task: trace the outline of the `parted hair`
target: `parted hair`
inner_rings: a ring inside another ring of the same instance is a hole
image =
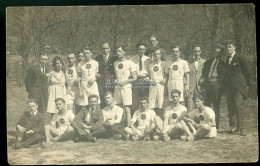
[[[114,97],[114,95],[111,91],[107,91],[104,95],[104,97],[108,95],[112,95],[110,96]]]
[[[55,101],[55,103],[59,101],[63,101],[61,102],[66,103],[65,100],[66,99],[60,98],[56,98]]]
[[[98,96],[96,94],[92,94],[88,96],[88,101],[90,101],[90,99],[95,98],[98,100]]]
[[[178,95],[180,96],[181,95],[181,91],[177,90],[179,89],[175,89],[171,91],[171,95],[172,97],[174,93],[180,94]]]
[[[36,103],[34,104],[38,105],[38,100],[37,100],[33,98],[29,98],[27,101],[27,104],[32,103]]]
[[[193,98],[193,102],[194,101],[198,99],[202,101],[204,101],[203,95],[199,93],[198,94],[194,94]]]

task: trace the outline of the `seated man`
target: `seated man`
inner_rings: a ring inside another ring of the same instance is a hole
[[[54,142],[55,142],[71,138],[73,135],[73,129],[70,125],[70,123],[74,120],[75,116],[71,111],[66,110],[65,106],[66,106],[65,100],[62,98],[56,98],[55,100],[57,110],[58,108],[58,113],[57,113],[53,116],[51,121],[51,125],[45,125],[45,131],[46,143],[43,145],[48,145],[51,141]]]
[[[194,134],[194,139],[202,138],[204,137],[208,138],[212,138],[216,136],[217,134],[217,132],[215,120],[215,114],[213,110],[209,107],[204,106],[203,101],[204,103],[203,98],[201,94],[196,94],[193,99],[196,107],[193,111],[189,113],[187,119],[185,116],[184,121],[189,122],[194,126],[196,130],[196,134]]]
[[[91,134],[91,133],[97,129],[101,126],[102,126],[103,119],[103,115],[102,111],[98,105],[98,99],[99,97],[97,95],[93,94],[88,97],[88,101],[89,105],[85,107],[82,107],[78,114],[77,114],[75,118],[72,122],[71,125],[74,129],[75,137],[75,142],[85,141],[96,142],[96,137],[92,137]]]
[[[40,142],[41,140],[42,135],[44,131],[44,116],[37,110],[38,108],[38,104],[37,100],[33,99],[29,99],[27,103],[28,109],[28,111],[27,111],[23,114],[18,122],[16,127],[17,131],[15,149],[19,149],[22,147],[27,147],[33,144]]]
[[[106,107],[102,110],[104,119],[102,127],[98,128],[97,130],[92,133],[92,137],[93,136],[101,138],[108,138],[112,136],[113,138],[117,140],[118,139],[125,138],[126,135],[125,134],[122,123],[123,123],[122,116],[123,118],[123,109],[120,107],[114,104],[113,93],[109,91],[107,92],[106,92],[104,96],[106,105]]]
[[[181,94],[181,93],[179,90],[175,89],[171,91],[172,104],[165,109],[164,121],[163,122],[159,116],[155,116],[156,131],[157,134],[154,135],[154,140],[158,140],[160,137],[161,136],[164,141],[168,141],[172,138],[173,139],[179,138],[183,135],[187,128],[186,129],[187,126],[184,127],[185,122],[182,120],[185,115],[187,114],[187,110],[185,106],[181,105],[179,101]]]
[[[154,130],[155,126],[154,119],[156,116],[155,112],[154,111],[149,109],[148,100],[147,98],[143,97],[141,97],[140,101],[139,110],[135,111],[132,118],[130,122],[130,127],[132,128],[126,127],[125,130],[126,132],[131,135],[133,140],[135,141],[144,138],[144,140],[149,141],[150,139],[149,134],[151,134]],[[134,125],[137,120],[138,124],[137,129]]]

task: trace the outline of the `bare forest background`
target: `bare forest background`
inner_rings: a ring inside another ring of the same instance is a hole
[[[211,57],[216,43],[224,44],[228,40],[235,40],[237,43],[237,52],[248,57],[252,66],[253,81],[256,89],[256,69],[257,65],[256,44],[255,8],[253,4],[192,5],[180,5],[128,6],[103,6],[61,7],[10,7],[6,9],[6,46],[7,52],[6,57],[6,69],[7,83],[13,83],[22,86],[25,74],[28,68],[37,62],[37,60],[42,53],[57,54],[63,56],[69,51],[77,52],[82,50],[86,46],[92,47],[94,56],[101,54],[101,44],[106,41],[110,42],[113,51],[118,44],[122,44],[126,46],[128,55],[136,54],[136,50],[135,46],[137,42],[142,41],[149,43],[149,35],[156,34],[160,46],[167,50],[166,54],[171,54],[170,47],[173,45],[181,45],[182,57],[186,60],[192,53],[192,47],[198,44],[202,46],[202,56],[206,59]]]

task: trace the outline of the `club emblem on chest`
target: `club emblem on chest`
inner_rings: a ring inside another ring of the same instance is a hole
[[[172,119],[177,119],[178,115],[175,113],[172,114]]]
[[[118,64],[118,69],[122,69],[124,67],[122,63]]]
[[[146,114],[143,114],[139,117],[143,120],[147,119],[146,118]]]
[[[71,69],[69,69],[68,72],[69,75],[73,74],[73,70]]]
[[[65,122],[64,118],[60,118],[59,121],[60,124],[64,124]]]
[[[176,71],[177,69],[178,71],[178,65],[174,65],[173,64],[172,69]]]
[[[156,72],[160,69],[159,68],[158,66],[154,66],[153,69],[154,72]]]
[[[86,69],[90,69],[91,68],[91,64],[86,64]]]
[[[200,121],[204,121],[204,116],[203,115],[199,115],[199,117]]]

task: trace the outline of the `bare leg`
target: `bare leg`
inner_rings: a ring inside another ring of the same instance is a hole
[[[156,116],[155,119],[155,123],[156,131],[160,133],[162,133],[163,123],[162,119],[158,116]]]
[[[46,125],[45,128],[45,132],[46,142],[50,142],[52,135],[54,137],[59,136],[59,134],[56,128],[53,127],[49,125]]]
[[[126,113],[126,127],[129,127],[131,118],[131,111],[129,106],[124,106]]]
[[[69,126],[71,127],[67,127],[69,128],[60,136],[58,140],[55,141],[58,141],[65,140],[70,138],[74,135],[74,131],[73,127]]]

